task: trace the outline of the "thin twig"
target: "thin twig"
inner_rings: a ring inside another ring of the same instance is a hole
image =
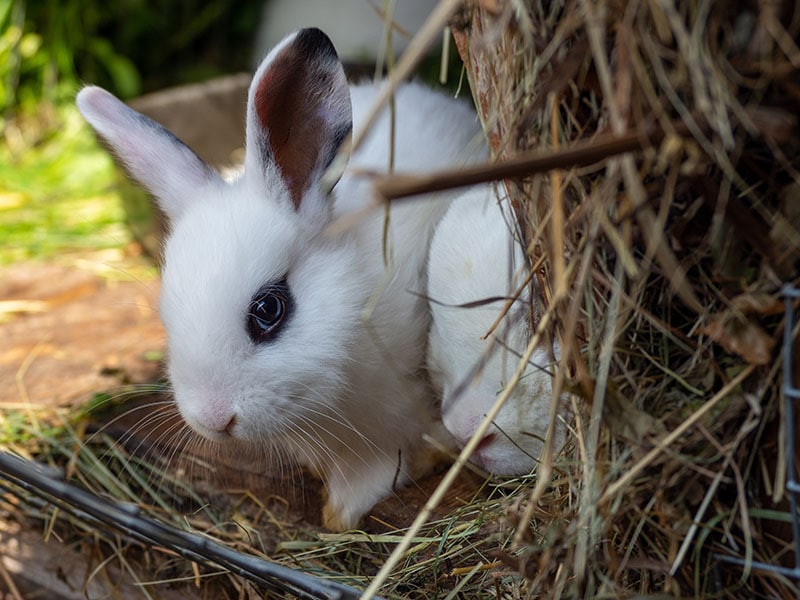
[[[362,596],[361,600],[368,600],[374,597],[411,546],[415,538],[440,503],[460,472],[473,454],[505,403],[517,385],[527,368],[534,351],[538,348],[541,337],[540,332],[546,329],[552,317],[552,311],[548,310],[543,315],[538,329],[531,339],[519,362],[515,372],[486,415],[420,512],[419,512],[400,543],[396,546]]]
[[[567,169],[595,164],[614,155],[655,147],[664,139],[663,131],[652,128],[634,131],[622,135],[604,134],[587,141],[580,141],[568,148],[543,151],[539,149],[524,153],[503,162],[450,169],[424,174],[398,174],[376,178],[373,185],[377,198],[388,201],[411,196],[495,181],[526,177],[556,169]]]
[[[437,5],[416,35],[412,38],[403,54],[392,71],[384,82],[362,126],[354,135],[350,143],[344,143],[324,176],[320,186],[328,193],[334,187],[345,167],[351,153],[357,150],[372,128],[381,112],[394,94],[400,83],[409,77],[422,58],[427,49],[439,36],[441,31],[455,12],[462,4],[464,0],[441,0]]]

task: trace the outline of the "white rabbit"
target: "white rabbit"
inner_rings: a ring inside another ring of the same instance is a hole
[[[306,465],[324,478],[328,497],[323,512],[324,525],[332,529],[352,528],[373,504],[409,479],[413,454],[433,422],[434,402],[421,376],[429,318],[425,302],[413,293],[424,291],[425,262],[434,226],[446,210],[447,202],[403,202],[391,210],[388,235],[391,259],[384,265],[382,209],[347,231],[336,233],[327,227],[336,213],[364,206],[370,200],[368,183],[347,173],[329,196],[322,191],[321,178],[343,141],[365,116],[379,89],[373,85],[349,87],[331,41],[318,29],[305,29],[287,37],[267,55],[252,79],[247,110],[245,166],[242,177],[229,184],[162,127],[130,109],[104,90],[90,86],[79,93],[77,103],[85,118],[117,152],[133,176],[156,196],[172,227],[166,243],[160,311],[168,336],[168,371],[179,411],[190,427],[211,441],[243,440]],[[471,108],[419,85],[407,84],[396,93],[395,167],[399,172],[429,169],[457,163],[479,129]],[[372,133],[350,161],[356,168],[386,172],[389,159],[389,119],[385,110]]]
[[[428,293],[432,316],[428,355],[429,368],[435,384],[442,396],[442,413],[444,425],[462,446],[469,440],[514,372],[531,337],[529,293],[526,287],[496,330],[498,344],[492,350],[484,338],[499,315],[506,299],[512,297],[525,278],[527,268],[520,243],[515,237],[514,219],[507,206],[500,207],[490,186],[479,186],[469,190],[454,200],[438,226],[431,244],[429,260]],[[471,458],[472,462],[496,475],[518,475],[530,472],[539,458],[547,430],[552,393],[551,358],[543,343],[534,353],[527,369]],[[556,447],[563,442],[563,427],[556,428]],[[485,304],[479,301],[496,299]]]

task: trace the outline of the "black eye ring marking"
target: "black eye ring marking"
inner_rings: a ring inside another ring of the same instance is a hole
[[[264,285],[255,293],[249,305],[246,316],[246,330],[251,341],[256,344],[264,344],[275,340],[291,317],[294,307],[294,301],[288,286],[287,278],[285,276],[282,280]]]

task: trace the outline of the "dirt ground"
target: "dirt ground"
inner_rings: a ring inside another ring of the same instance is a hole
[[[49,262],[31,262],[16,264],[4,269],[0,278],[0,406],[11,409],[29,404],[34,406],[64,407],[88,400],[95,393],[112,389],[126,383],[152,381],[159,377],[161,365],[157,359],[163,351],[165,336],[157,314],[159,283],[155,277],[130,281],[115,280],[98,273],[103,268],[102,255],[74,260],[72,264]]]

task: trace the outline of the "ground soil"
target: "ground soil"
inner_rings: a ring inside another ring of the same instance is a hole
[[[13,265],[0,271],[0,406],[8,408],[30,404],[36,407],[68,407],[87,400],[91,395],[126,383],[151,381],[159,377],[161,365],[157,358],[164,346],[164,333],[157,314],[159,283],[155,277],[136,280],[120,281],[97,274],[103,265],[100,257],[67,263],[31,262]]]

